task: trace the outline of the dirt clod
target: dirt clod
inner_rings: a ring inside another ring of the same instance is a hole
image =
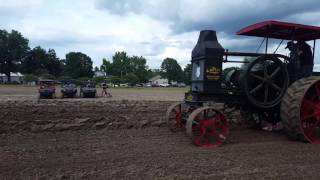
[[[76,118],[74,121],[79,124],[88,122],[90,119],[91,118]]]
[[[106,122],[98,122],[100,123],[96,123],[92,126],[96,129],[101,129],[105,127],[106,127]]]

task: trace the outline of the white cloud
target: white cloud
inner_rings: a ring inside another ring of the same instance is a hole
[[[66,3],[47,3],[46,6],[36,8],[26,16],[21,18],[15,23],[9,23],[3,26],[7,29],[16,29],[29,39],[32,46],[41,46],[47,48],[53,48],[57,50],[57,53],[62,59],[68,51],[80,51],[86,53],[93,58],[95,65],[100,65],[103,57],[110,58],[117,51],[125,51],[132,55],[144,56],[155,55],[164,51],[165,42],[163,40],[170,32],[168,25],[153,19],[148,16],[142,15],[132,14],[127,17],[123,17],[109,13],[105,11],[98,10],[92,2],[85,1],[75,4],[75,1]]]

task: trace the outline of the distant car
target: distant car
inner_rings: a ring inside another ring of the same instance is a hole
[[[171,84],[163,83],[158,85],[160,86],[158,87],[169,87],[170,85]]]
[[[62,87],[61,91],[62,95],[62,98],[66,97],[71,98],[75,97],[77,93],[77,87],[73,80],[64,80],[66,81],[62,81]]]
[[[152,86],[151,83],[146,83],[142,85],[145,87],[151,87]]]
[[[120,84],[120,87],[129,87],[129,85],[125,83],[126,84]]]
[[[143,84],[136,84],[135,87],[143,87]]]
[[[178,87],[186,87],[186,84],[184,83],[178,83]]]
[[[57,97],[55,95],[55,81],[51,80],[40,80],[39,83],[40,87],[39,85],[39,91],[38,89],[39,94],[39,98],[53,98]]]
[[[87,98],[92,98],[96,97],[96,92],[97,94],[96,87],[96,86],[94,82],[86,81],[81,83],[80,92],[80,97]]]
[[[179,84],[177,83],[173,84],[171,84],[170,87],[179,87]]]

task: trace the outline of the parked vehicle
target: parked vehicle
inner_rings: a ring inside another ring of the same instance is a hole
[[[143,87],[143,84],[139,83],[141,84],[136,84],[135,87]]]
[[[54,98],[56,97],[55,92],[55,81],[51,80],[40,80],[39,83],[40,87],[39,85],[39,91],[38,89],[39,94],[39,98]]]
[[[62,87],[61,91],[62,95],[62,98],[69,97],[67,98],[72,98],[76,96],[77,92],[77,87],[73,80],[62,80],[61,83],[62,83]]]
[[[170,85],[171,84],[164,83],[163,84],[159,84],[159,87],[169,87]]]
[[[92,98],[96,97],[96,92],[97,94],[96,87],[96,86],[94,82],[89,81],[85,81],[81,83],[80,92],[80,97],[87,98]]]

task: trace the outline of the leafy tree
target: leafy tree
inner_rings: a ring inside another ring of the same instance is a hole
[[[48,50],[48,52],[44,49],[39,46],[37,46],[29,52],[29,55],[22,61],[21,65],[20,70],[22,73],[31,74],[41,75],[42,74],[51,74],[57,77],[61,75],[63,70],[63,64],[60,60],[56,55],[55,50],[51,49]]]
[[[138,82],[145,82],[149,79],[149,75],[148,68],[146,65],[146,60],[144,57],[134,56],[130,57],[125,53],[127,52],[116,52],[112,59],[112,62],[109,61],[105,59],[101,60],[103,61],[101,66],[100,69],[106,73],[108,75],[117,76],[121,78],[121,80],[124,80],[124,76],[125,76],[131,73],[135,74],[138,78]]]
[[[148,67],[146,65],[146,59],[143,57],[134,56],[129,58],[130,63],[129,70],[131,70],[131,73],[135,74],[138,78],[138,82],[147,82],[149,78],[148,77]]]
[[[54,80],[55,78],[55,76],[51,74],[43,74],[39,77],[42,79],[47,79]]]
[[[34,82],[38,81],[38,77],[32,74],[25,74],[23,79],[24,79],[25,82]]]
[[[183,72],[180,65],[178,64],[177,60],[176,60],[172,58],[167,58],[165,59],[164,59],[161,65],[161,75],[166,78],[168,79],[169,83],[171,83],[173,81],[181,82],[183,79]]]
[[[21,61],[26,55],[30,48],[29,47],[28,43],[29,43],[28,39],[24,38],[18,31],[12,30],[10,34],[8,32],[4,30],[0,30],[0,73],[3,73],[7,76],[9,83],[11,80],[10,72],[16,72],[18,71],[18,67],[21,62]]]
[[[128,83],[130,86],[133,86],[139,82],[139,80],[138,76],[134,75],[136,74],[130,73],[125,76],[124,77],[124,82]]]
[[[93,80],[95,82],[98,84],[100,84],[106,81],[106,78],[104,77],[94,77]]]
[[[114,75],[113,68],[113,63],[112,63],[106,59],[104,58],[103,57],[102,64],[100,67],[101,71],[105,72],[107,76],[108,75]]]
[[[72,77],[68,76],[61,76],[57,79],[60,80],[72,80]]]
[[[161,73],[160,69],[149,69],[148,72],[147,78],[148,80],[158,75],[161,75]]]
[[[185,67],[183,72],[184,76],[184,83],[188,85],[191,84],[192,72],[192,66],[191,64],[187,64],[186,67]]]
[[[46,70],[44,70],[44,65],[41,64],[41,60],[47,59],[46,58],[46,51],[39,46],[36,47],[30,51],[27,57],[23,59],[22,63],[21,61],[20,71],[25,74],[33,74],[38,75],[48,73],[48,71]]]
[[[121,78],[120,78],[116,76],[112,76],[110,79],[110,82],[115,85],[120,85],[121,81]]]
[[[113,59],[112,68],[112,75],[117,76],[121,78],[122,81],[123,79],[123,78],[129,71],[130,73],[130,62],[129,58],[126,53],[127,52],[116,52],[112,59]]]
[[[46,70],[48,70],[49,74],[51,74],[57,77],[61,75],[63,71],[63,65],[59,58],[58,58],[54,49],[49,49],[47,53],[46,54],[46,62],[43,62],[43,65]]]
[[[65,74],[72,77],[72,78],[85,77],[93,77],[93,69],[92,65],[93,63],[90,57],[80,52],[71,52],[67,54],[66,53],[65,68]]]

